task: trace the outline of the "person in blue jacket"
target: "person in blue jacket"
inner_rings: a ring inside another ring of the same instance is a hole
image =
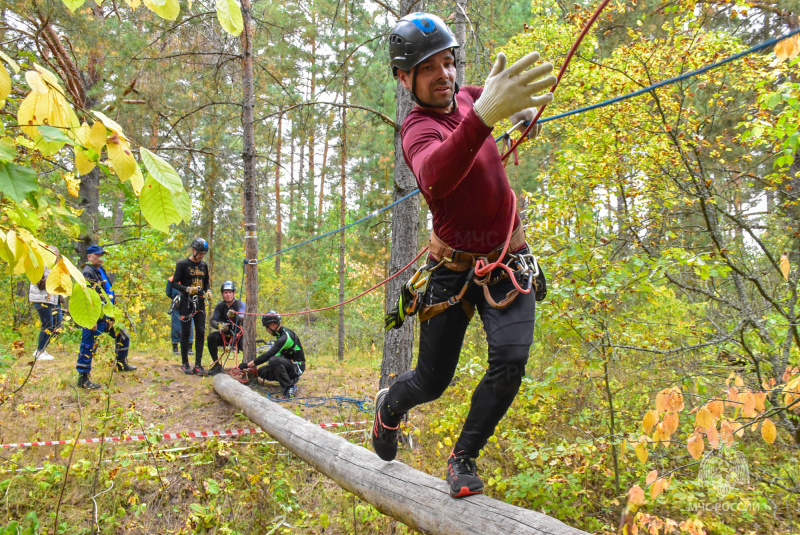
[[[178,305],[171,308],[171,334],[172,352],[177,356],[180,352],[179,347],[181,332],[180,306]],[[180,296],[181,292],[172,286],[173,277],[170,275],[166,285],[166,296],[172,300]],[[189,340],[190,348],[188,352],[189,356],[193,354],[191,347],[194,342],[194,328],[192,323],[190,323],[190,335]]]
[[[83,328],[79,354],[76,368],[79,375],[77,386],[86,389],[100,389],[101,385],[91,382],[90,375],[92,361],[97,349],[98,337],[105,332],[115,339],[116,365],[118,370],[124,372],[137,370],[135,366],[129,364],[127,360],[130,342],[130,338],[124,330],[114,324],[114,319],[108,316],[102,316],[91,329]],[[115,296],[109,276],[103,267],[105,252],[101,246],[94,245],[87,247],[87,262],[81,271],[88,285],[98,293],[103,303],[115,304]]]

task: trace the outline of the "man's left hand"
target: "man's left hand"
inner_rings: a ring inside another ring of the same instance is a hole
[[[205,293],[205,297],[206,301],[210,301],[212,298],[212,294],[211,290],[207,290]]]
[[[236,319],[238,315],[238,313],[236,310],[232,309],[227,312],[227,317],[231,319]]]
[[[515,113],[510,116],[509,121],[514,125],[521,121],[525,122],[516,129],[523,134],[528,125],[533,119],[538,111],[536,107],[531,107]],[[538,123],[530,130],[527,137],[532,140],[540,134],[542,129],[542,125]]]

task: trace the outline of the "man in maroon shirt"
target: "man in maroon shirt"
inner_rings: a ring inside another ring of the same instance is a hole
[[[472,283],[476,260],[483,258],[488,262],[496,261],[508,239],[508,253],[523,254],[528,252],[511,188],[491,133],[494,125],[505,118],[532,120],[534,107],[551,102],[552,93],[538,95],[556,83],[549,62],[527,69],[539,60],[539,53],[532,53],[505,70],[505,56],[501,54],[483,87],[457,87],[454,48],[460,46],[439,16],[415,12],[400,19],[389,39],[392,72],[410,92],[416,105],[403,122],[401,133],[405,161],[413,172],[433,215],[433,229],[429,262],[436,266],[445,258],[449,259],[433,271],[421,304],[419,356],[416,368],[400,376],[392,387],[377,393],[372,439],[375,451],[384,461],[396,458],[398,425],[406,412],[415,406],[439,398],[449,384],[455,372],[467,325],[477,307],[486,333],[488,345],[488,369],[473,393],[470,410],[449,458],[446,478],[452,497],[462,497],[483,492],[483,483],[477,475],[475,460],[518,393],[533,338],[535,305],[534,293],[519,293],[508,303],[503,300],[515,290],[510,278],[495,280],[503,270],[497,269],[490,274],[494,284],[483,286]],[[401,326],[404,316],[402,305],[387,315],[387,328]],[[511,217],[515,230],[509,240]]]

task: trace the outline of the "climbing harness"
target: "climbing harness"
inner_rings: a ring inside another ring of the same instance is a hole
[[[194,316],[199,313],[204,315],[205,313],[204,311],[200,311],[198,307],[198,295],[189,296],[189,301],[191,312],[188,316],[180,316],[181,322],[187,322],[191,321]]]
[[[176,295],[172,301],[171,300],[171,305],[167,313],[169,316],[173,313],[176,308],[179,309],[180,303],[180,295]]]

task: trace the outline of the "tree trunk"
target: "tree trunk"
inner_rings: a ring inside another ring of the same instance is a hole
[[[282,247],[282,234],[280,184],[280,171],[282,124],[282,115],[279,116],[276,145],[275,185],[276,205],[276,253],[280,251]],[[275,274],[280,275],[280,254],[276,254],[275,261]]]
[[[340,227],[344,227],[346,219],[346,148],[347,130],[346,117],[348,73],[346,60],[342,66],[343,74],[343,86],[342,99],[343,105],[341,113],[342,128],[341,143],[341,190],[340,213]],[[343,302],[345,298],[345,243],[346,231],[342,230],[340,234],[339,259],[339,303]],[[338,308],[338,358],[341,362],[344,358],[345,341],[344,304]],[[347,11],[348,5],[345,1],[344,8],[344,14],[345,36],[343,50],[343,55],[347,55],[348,32]]]
[[[316,123],[312,118],[306,123],[310,128],[310,132],[308,138],[308,157],[307,202],[306,229],[309,234],[314,231],[315,223],[314,209],[315,207],[314,197],[315,191],[315,171],[314,167],[315,153],[315,139]],[[315,74],[316,64],[316,41],[314,32],[312,29],[311,40],[310,88],[309,100],[313,102],[316,98]],[[312,13],[312,27],[316,22],[316,13]]]
[[[248,260],[256,261],[257,257],[257,218],[255,168],[256,151],[255,146],[253,69],[252,58],[252,42],[253,32],[250,0],[242,0],[243,30],[241,36],[243,74],[242,75],[243,95],[242,117],[243,135],[243,157],[244,177],[243,190],[245,237],[245,255]],[[248,362],[255,359],[256,320],[258,288],[258,279],[257,264],[248,262],[245,267],[246,284],[246,313],[244,323],[244,360]]]
[[[392,245],[389,263],[389,275],[394,274],[411,261],[416,254],[419,229],[418,219],[420,202],[418,195],[395,206],[392,219]],[[380,389],[393,384],[398,376],[411,368],[413,353],[414,331],[415,321],[406,321],[401,328],[384,331],[384,347],[381,368]],[[396,129],[394,138],[395,156],[393,202],[409,194],[417,188],[416,180],[403,157],[400,130]],[[398,81],[396,85],[397,111],[396,122],[400,126],[413,105],[409,94]],[[402,286],[409,276],[400,276],[387,283],[387,299],[385,305],[387,311],[394,306]],[[407,14],[413,5],[412,0],[401,0],[401,15]]]
[[[465,83],[466,51],[467,33],[468,22],[466,17],[468,0],[456,0],[455,21],[455,30],[454,32],[456,39],[461,46],[455,50],[455,55],[457,70],[457,76],[456,80],[459,86],[463,87]]]
[[[440,478],[416,470],[400,462],[384,462],[371,452],[294,414],[225,374],[214,376],[213,386],[216,393],[255,423],[288,450],[343,488],[372,505],[379,511],[398,520],[420,533],[435,535],[585,535],[583,531],[570,527],[558,520],[538,512],[511,505],[484,495],[472,496],[466,499],[454,499],[449,496],[446,483]]]
[[[324,185],[325,185],[326,169],[329,145],[330,129],[330,122],[327,123],[326,130],[321,170],[320,181],[320,186],[318,200],[319,204],[317,214],[317,225],[318,229],[322,225],[323,213]]]

